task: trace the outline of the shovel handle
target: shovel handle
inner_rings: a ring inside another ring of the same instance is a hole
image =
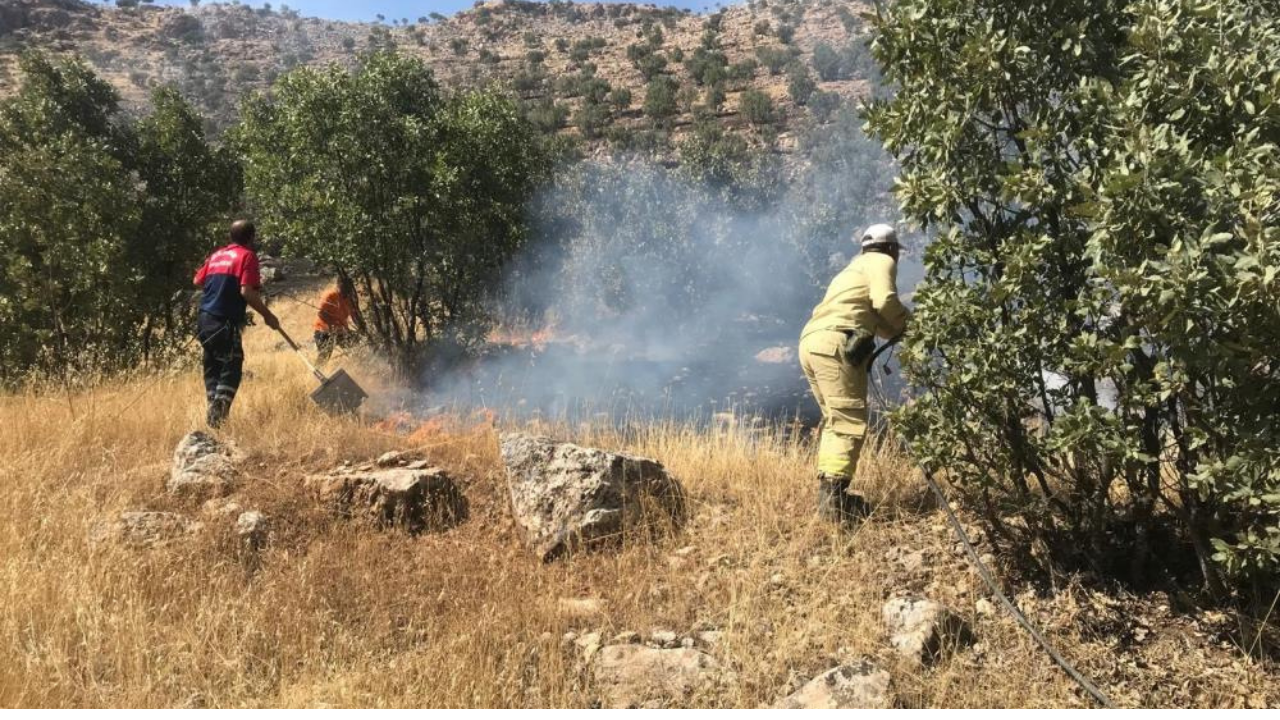
[[[283,328],[278,328],[277,331],[313,374],[321,383],[327,382],[328,378],[318,369],[314,366],[301,350],[294,340],[289,336]]]

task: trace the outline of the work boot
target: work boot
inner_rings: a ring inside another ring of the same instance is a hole
[[[210,401],[208,406],[207,415],[207,423],[210,428],[216,429],[220,428],[229,413],[230,406],[230,402],[224,399],[219,398]]]
[[[844,518],[845,502],[844,498],[849,484],[849,479],[820,472],[818,491],[818,514],[821,519],[832,522],[841,522]]]
[[[855,522],[863,519],[867,517],[871,514],[871,506],[862,496],[855,493],[849,493],[847,491],[841,495],[841,504],[844,522]]]

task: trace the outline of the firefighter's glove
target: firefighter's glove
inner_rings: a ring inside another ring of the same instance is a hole
[[[847,362],[856,367],[865,365],[875,350],[875,335],[858,330],[848,332],[847,339],[844,346],[844,355]]]

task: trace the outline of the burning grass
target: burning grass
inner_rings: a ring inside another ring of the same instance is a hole
[[[981,615],[974,604],[985,596],[907,460],[885,446],[867,452],[861,484],[877,511],[855,534],[840,534],[812,519],[811,445],[799,432],[664,424],[630,427],[544,427],[584,443],[626,449],[660,459],[686,485],[692,517],[684,530],[665,538],[542,566],[523,547],[507,512],[493,417],[457,413],[426,421],[407,415],[376,425],[329,419],[307,404],[310,381],[298,362],[262,328],[250,330],[246,386],[224,434],[245,453],[240,504],[264,510],[276,524],[271,544],[253,567],[237,557],[228,523],[213,519],[193,539],[142,552],[89,541],[96,521],[126,509],[166,509],[199,516],[200,505],[172,500],[162,490],[170,455],[179,437],[201,423],[202,395],[195,368],[113,383],[70,395],[34,390],[0,399],[0,591],[0,706],[586,706],[595,697],[591,678],[576,669],[576,649],[561,646],[566,631],[722,630],[719,658],[734,669],[738,681],[721,696],[690,698],[691,705],[751,707],[771,703],[799,681],[864,653],[891,665],[902,703],[927,706],[1078,706],[1086,700],[1008,619]],[[1135,597],[1102,594],[1066,577],[1049,593],[1022,592],[1018,600],[1070,658],[1122,704],[1232,706],[1280,703],[1274,666],[1231,646],[1232,620],[1193,613],[1162,595]],[[412,537],[333,520],[301,492],[302,476],[346,461],[361,462],[393,449],[420,449],[461,480],[472,507],[469,521],[447,532]],[[975,624],[981,643],[924,673],[894,664],[878,626],[881,603],[894,592],[921,592],[951,604]],[[339,360],[373,393],[391,389],[376,366],[349,355]],[[561,598],[601,598],[605,614],[586,619],[562,611]],[[289,328],[305,323],[304,310],[283,316]]]

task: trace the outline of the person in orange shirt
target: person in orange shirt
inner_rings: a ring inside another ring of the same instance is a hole
[[[314,337],[318,352],[318,363],[325,363],[335,347],[340,344],[345,345],[351,333],[349,325],[354,309],[355,290],[349,280],[340,278],[336,287],[327,291],[319,303],[319,312],[314,325]]]

